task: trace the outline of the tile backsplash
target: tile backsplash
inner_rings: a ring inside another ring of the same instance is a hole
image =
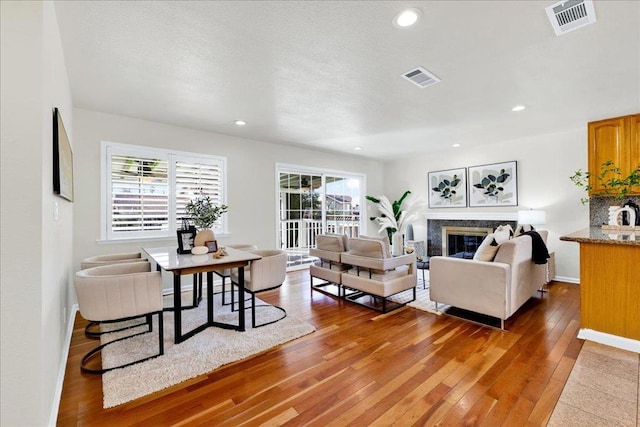
[[[590,204],[590,226],[599,226],[608,223],[608,208],[614,205],[621,206],[629,200],[631,200],[635,203],[640,206],[640,196],[630,196],[618,201],[613,197],[599,197],[591,199]]]

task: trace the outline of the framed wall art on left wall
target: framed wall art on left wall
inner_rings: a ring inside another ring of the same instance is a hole
[[[54,193],[72,202],[74,198],[73,173],[73,155],[70,142],[64,126],[60,112],[58,108],[54,108],[53,117],[53,187]]]

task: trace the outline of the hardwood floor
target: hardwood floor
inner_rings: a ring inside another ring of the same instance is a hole
[[[279,290],[262,294],[261,299],[286,307],[288,313],[315,325],[316,332],[244,361],[235,363],[162,391],[110,409],[102,409],[102,384],[100,376],[80,374],[80,358],[96,344],[82,335],[85,321],[78,316],[73,334],[57,425],[119,425],[315,425],[319,426],[410,425],[476,425],[499,426],[546,425],[582,346],[576,335],[579,324],[579,286],[555,281],[543,298],[534,298],[506,323],[506,332],[446,316],[438,316],[411,308],[404,308],[385,315],[309,290],[307,270],[288,274],[287,283]]]

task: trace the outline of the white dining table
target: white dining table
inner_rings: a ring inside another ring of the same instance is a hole
[[[176,247],[151,247],[142,249],[157,266],[158,270],[163,270],[173,274],[173,297],[174,303],[172,311],[174,312],[175,344],[180,343],[209,327],[213,326],[241,331],[245,331],[244,282],[244,268],[252,261],[260,259],[259,255],[232,248],[225,248],[227,255],[217,258],[213,258],[212,253],[202,255],[178,254]],[[207,321],[186,333],[182,333],[182,321],[181,284],[181,275],[207,273]],[[238,268],[239,315],[237,325],[215,321],[214,317],[213,284],[213,272],[217,270],[233,269]]]

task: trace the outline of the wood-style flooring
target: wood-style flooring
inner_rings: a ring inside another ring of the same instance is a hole
[[[286,308],[289,313],[315,326],[316,332],[246,360],[232,364],[162,391],[110,409],[102,409],[102,385],[100,375],[80,374],[80,358],[97,342],[84,338],[83,331],[85,321],[78,316],[72,338],[58,419],[59,426],[198,425],[217,426],[262,425],[369,426],[475,425],[502,426],[546,425],[582,346],[576,335],[579,324],[579,285],[552,281],[543,297],[532,299],[506,323],[506,332],[447,316],[440,316],[406,307],[386,315],[309,290],[308,270],[289,273],[285,285],[278,290],[261,294],[260,298]]]

